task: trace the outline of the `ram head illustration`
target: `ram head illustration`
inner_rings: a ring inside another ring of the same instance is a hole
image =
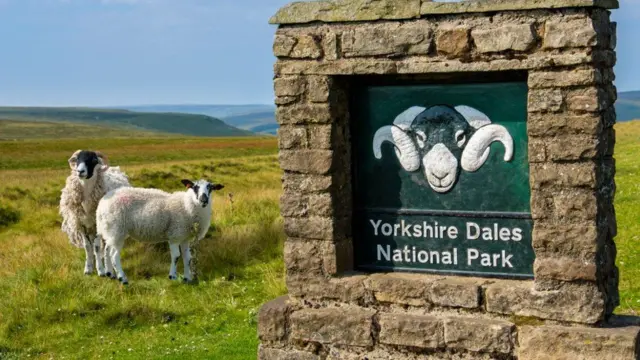
[[[375,134],[373,141],[373,151],[377,160],[382,158],[382,144],[388,142],[394,145],[396,154],[403,169],[409,172],[415,172],[422,168],[430,187],[438,193],[446,193],[457,183],[461,169],[468,172],[475,172],[485,163],[490,153],[490,145],[498,140],[505,147],[504,161],[510,161],[513,156],[513,140],[507,129],[500,125],[492,124],[488,116],[476,109],[465,105],[455,106],[437,105],[427,108],[416,106],[409,108],[396,117],[392,125],[382,127]]]

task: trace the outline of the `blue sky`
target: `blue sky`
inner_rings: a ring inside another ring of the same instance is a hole
[[[273,102],[272,81],[273,58],[271,48],[275,27],[268,24],[268,18],[289,0],[0,0],[0,36],[2,47],[0,54],[0,105],[65,106],[69,105],[96,106],[149,104],[237,104],[256,103],[269,104]],[[618,46],[617,85],[619,91],[640,90],[640,68],[637,64],[640,55],[636,39],[640,32],[640,0],[621,0],[621,10],[614,11],[613,17],[618,23]]]

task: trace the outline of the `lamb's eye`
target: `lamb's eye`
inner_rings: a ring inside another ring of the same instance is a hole
[[[198,194],[199,188],[198,186],[194,186],[193,189],[196,194]]]
[[[463,130],[458,130],[455,135],[455,140],[458,147],[462,147],[465,143],[466,141],[466,137]]]
[[[427,138],[426,134],[422,131],[416,131],[416,138],[418,145],[420,148],[424,148]]]

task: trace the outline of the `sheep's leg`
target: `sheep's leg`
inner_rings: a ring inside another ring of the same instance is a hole
[[[180,251],[179,244],[177,244],[169,243],[169,245],[171,256],[171,263],[169,275],[169,279],[174,280],[178,279],[177,278],[177,263],[180,256]]]
[[[128,280],[122,268],[121,263],[120,255],[121,251],[121,247],[115,246],[110,246],[111,252],[111,257],[113,265],[114,266],[117,273],[117,277],[119,281],[126,285],[128,284]]]
[[[102,277],[106,276],[104,261],[104,256],[103,252],[104,248],[103,243],[101,236],[98,235],[94,240],[95,255],[95,259],[97,270],[99,276]]]
[[[94,249],[93,244],[89,238],[87,235],[83,236],[83,243],[86,255],[84,273],[85,275],[89,275],[93,272],[94,268],[94,262],[93,264],[94,258]]]
[[[189,282],[193,280],[191,270],[191,256],[190,247],[188,242],[183,242],[185,243],[180,244],[180,249],[182,253],[183,258],[184,272],[184,282]]]
[[[104,260],[106,271],[106,276],[112,279],[116,279],[116,273],[113,266],[113,262],[111,260],[112,256],[111,255],[111,247],[107,245],[105,247],[103,257],[104,255]]]

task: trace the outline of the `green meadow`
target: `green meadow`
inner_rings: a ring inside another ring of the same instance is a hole
[[[104,135],[96,132],[93,138],[73,136],[29,137],[0,141],[0,295],[0,359],[67,359],[86,358],[109,359],[255,359],[257,349],[256,316],[261,304],[286,292],[282,257],[283,231],[277,202],[281,192],[280,171],[277,160],[277,144],[275,138],[200,138],[127,133]],[[72,247],[59,229],[61,220],[57,213],[60,191],[69,172],[66,159],[79,148],[97,149],[108,155],[112,164],[126,170],[134,186],[155,187],[169,191],[181,190],[181,178],[206,178],[225,184],[225,189],[215,195],[212,227],[198,249],[200,282],[194,286],[168,280],[169,254],[167,244],[147,245],[128,241],[122,260],[131,285],[123,286],[116,281],[83,274],[84,250]],[[616,207],[618,222],[618,265],[620,269],[621,313],[636,314],[640,309],[640,161],[640,121],[616,124],[618,142],[616,147],[617,181]]]

